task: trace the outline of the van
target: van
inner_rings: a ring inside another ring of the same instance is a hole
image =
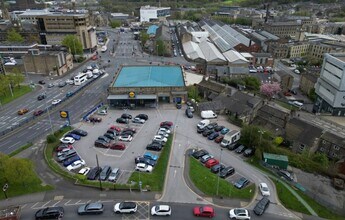
[[[303,103],[297,101],[293,101],[292,104],[293,105],[297,107],[302,108],[303,107]]]
[[[237,142],[238,141],[239,141],[241,135],[240,131],[234,130],[231,131],[224,136],[223,140],[222,140],[220,145],[222,146],[220,147],[226,147],[232,144]]]
[[[207,111],[201,111],[201,118],[206,119],[218,118],[217,117],[217,113],[216,115],[213,111],[209,110]]]
[[[111,167],[109,166],[104,166],[99,176],[99,178],[101,181],[105,181],[108,177],[112,171]]]
[[[203,129],[204,128],[211,123],[210,122],[209,120],[203,120],[201,121],[197,124],[197,128],[199,129]]]

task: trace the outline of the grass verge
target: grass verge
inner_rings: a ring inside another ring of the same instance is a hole
[[[27,149],[33,145],[32,143],[27,143],[27,144],[17,149],[9,154],[7,155],[10,157],[12,157]]]
[[[144,188],[149,185],[151,191],[162,191],[164,186],[166,172],[170,154],[173,137],[173,135],[171,135],[168,139],[167,143],[164,146],[161,153],[156,166],[154,168],[152,173],[133,172],[128,182],[134,181],[135,183],[134,187],[138,187],[138,184],[140,180],[142,183],[142,187]]]
[[[32,91],[33,90],[29,87],[31,86],[24,85],[19,86],[21,87],[17,87],[13,88],[13,96],[9,93],[11,92],[6,93],[7,95],[0,96],[1,104],[3,105],[8,103],[28,93]]]
[[[217,187],[218,179],[217,175],[213,173],[207,168],[202,165],[199,161],[192,157],[189,157],[189,174],[192,181],[195,186],[205,194],[209,196],[216,196]],[[221,178],[219,178],[218,196],[231,198],[250,199],[254,196],[255,190],[255,186],[256,185],[252,184],[247,187],[243,189],[239,189],[235,188],[232,184],[225,180]]]

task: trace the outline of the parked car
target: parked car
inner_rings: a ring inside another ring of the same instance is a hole
[[[45,112],[42,110],[36,110],[38,111],[34,111],[33,114],[35,116],[39,116],[43,114]]]
[[[171,214],[171,210],[170,206],[166,205],[156,205],[151,208],[151,215],[154,216],[170,216]]]
[[[113,134],[109,133],[105,133],[104,135],[103,133],[103,136],[109,138],[111,140],[115,140],[115,136]]]
[[[118,123],[124,124],[128,124],[128,120],[123,118],[117,118],[116,121]]]
[[[95,202],[93,203],[88,203],[79,207],[78,210],[78,214],[80,215],[95,214],[99,214],[103,213],[104,207],[105,206],[101,203],[99,202]]]
[[[61,101],[61,99],[56,99],[52,101],[52,105],[56,105],[60,103]]]
[[[246,149],[247,148],[243,145],[241,145],[234,151],[239,154],[243,153]]]
[[[249,184],[249,180],[243,177],[242,177],[234,183],[234,186],[239,189],[241,189],[248,185]]]
[[[168,134],[172,133],[171,132],[171,130],[163,127],[160,127],[158,131],[162,131]]]
[[[213,208],[214,207],[208,206],[196,206],[198,207],[194,207],[193,212],[194,215],[198,217],[207,217],[211,218],[215,216],[215,212]]]
[[[278,175],[289,181],[293,181],[293,177],[291,173],[285,170],[279,170],[278,173]]]
[[[116,203],[114,206],[114,212],[118,214],[123,213],[131,213],[131,214],[136,212],[137,210],[137,204],[134,202],[119,202],[121,203]]]
[[[95,141],[94,144],[95,147],[104,148],[109,148],[109,143],[108,143],[103,140],[99,140],[99,139]]]
[[[221,134],[225,135],[226,134],[231,130],[227,128],[224,128],[221,130]]]
[[[87,179],[90,180],[96,180],[99,174],[102,170],[102,168],[100,167],[94,167],[94,169],[93,167],[87,175]]]
[[[209,160],[205,163],[205,167],[210,168],[220,163],[219,162],[219,161],[214,158],[213,158]]]
[[[146,148],[148,150],[157,151],[161,151],[162,149],[162,145],[158,144],[154,144],[150,143],[152,144],[148,144]]]
[[[217,126],[219,125],[215,122],[213,123],[211,123],[206,126],[208,128],[206,129],[212,130]]]
[[[111,173],[110,174],[108,178],[108,181],[115,182],[116,182],[116,181],[118,178],[120,174],[120,169],[118,168],[113,168]]]
[[[64,215],[64,208],[59,206],[55,206],[57,207],[48,207],[40,209],[35,213],[35,218],[36,220],[47,219],[62,219],[62,218]]]
[[[169,136],[169,134],[163,131],[158,131],[157,134],[158,135],[162,136],[166,138],[170,137]]]
[[[108,129],[113,130],[115,130],[117,132],[121,132],[121,128],[117,126],[113,125]]]
[[[250,215],[249,211],[243,208],[234,208],[236,209],[232,209],[229,211],[229,215],[230,219],[245,220],[250,220]]]
[[[104,136],[99,136],[98,139],[99,140],[103,141],[107,143],[110,143],[110,139]]]
[[[176,103],[176,107],[177,109],[181,109],[182,108],[182,104],[180,103]]]
[[[224,127],[225,126],[218,125],[213,129],[218,132],[222,130]]]
[[[123,143],[113,143],[115,144],[111,144],[109,147],[110,149],[115,150],[125,150],[126,149],[126,145]]]
[[[73,133],[71,132],[68,133],[64,136],[66,137],[70,137],[76,140],[80,140],[81,138],[81,136]]]
[[[78,174],[83,175],[85,176],[89,173],[90,169],[89,167],[85,167],[81,169],[80,169],[78,173]]]
[[[65,149],[71,149],[74,147],[72,145],[66,144],[60,144],[57,148],[56,146],[56,150],[55,148],[56,152],[59,152]]]
[[[150,152],[146,152],[143,156],[145,158],[146,158],[156,161],[158,160],[159,156],[151,153]]]
[[[218,136],[217,139],[216,137],[214,141],[217,143],[219,143],[223,140],[224,136],[222,135]]]
[[[214,173],[221,173],[219,172],[225,168],[226,167],[222,164],[218,164],[211,167],[211,172]]]
[[[243,153],[243,154],[245,157],[249,157],[253,155],[254,155],[255,151],[255,148],[247,148]]]
[[[111,134],[115,137],[115,136],[119,135],[119,132],[115,131],[117,130],[108,129],[106,133],[110,133]]]
[[[119,136],[118,140],[120,141],[131,142],[133,138],[131,135],[122,135],[120,136]]]
[[[188,110],[193,113],[194,113],[195,110],[193,106],[188,106],[187,109]]]
[[[227,167],[223,169],[220,171],[219,176],[222,178],[226,178],[231,175],[235,173],[235,169],[233,167],[229,166],[230,167]]]
[[[263,215],[265,211],[268,207],[270,203],[270,201],[267,197],[263,197],[255,206],[253,210],[253,211],[255,214],[260,216]]]
[[[83,160],[78,160],[76,161],[75,161],[71,164],[66,167],[67,169],[67,170],[71,171],[79,168],[85,165],[85,161]]]
[[[193,114],[191,110],[190,109],[186,109],[185,113],[188,118],[193,118]]]
[[[75,150],[73,149],[68,150],[67,152],[65,152],[57,157],[58,162],[62,162],[69,158],[70,158],[76,155],[77,154]]]
[[[87,136],[88,133],[86,131],[79,129],[74,129],[76,130],[73,130],[70,132],[78,135],[81,136]]]
[[[127,131],[122,131],[120,134],[120,136],[131,135],[129,136],[134,136],[134,132],[129,130],[125,130]]]
[[[205,163],[209,160],[213,158],[214,158],[214,156],[210,154],[205,154],[207,155],[202,156],[200,160],[201,163]]]
[[[219,132],[215,132],[211,133],[208,137],[209,140],[213,140],[217,138],[219,136]]]
[[[99,175],[99,179],[102,181],[105,181],[108,177],[112,171],[111,167],[109,166],[104,166],[102,169],[102,170]]]
[[[161,122],[160,125],[161,126],[166,125],[170,127],[174,126],[173,125],[173,122],[167,121],[163,121],[165,122]]]
[[[41,94],[37,97],[37,101],[38,100],[40,101],[46,98],[46,94]]]
[[[197,133],[202,133],[206,130],[206,126],[201,128],[197,127]]]
[[[139,114],[135,117],[138,118],[142,119],[146,121],[148,120],[148,115],[144,114]]]
[[[135,162],[136,164],[140,163],[144,163],[153,167],[156,165],[157,161],[156,161],[146,158],[140,156],[135,158]]]
[[[226,147],[230,150],[235,150],[242,145],[243,144],[241,144],[237,142],[234,143],[229,145]]]
[[[204,156],[205,155],[209,154],[206,150],[202,149],[201,150],[195,151],[192,153],[192,156],[196,159],[198,159]]]
[[[266,183],[260,183],[259,185],[259,189],[263,197],[264,196],[270,196],[270,192],[268,187]]]
[[[29,110],[27,108],[23,108],[23,109],[18,110],[17,114],[18,112],[18,115],[22,115],[26,114]]]
[[[155,135],[153,139],[153,140],[164,141],[162,142],[167,142],[167,138],[164,137],[160,135]]]
[[[140,163],[136,164],[136,166],[135,170],[137,171],[146,172],[152,172],[153,168],[153,167],[144,163]]]
[[[128,128],[123,128],[122,132],[123,131],[124,132],[131,131],[132,133],[136,133],[136,128],[126,127]]]
[[[215,131],[213,129],[211,130],[206,129],[202,134],[205,138],[206,137],[213,133]]]
[[[75,139],[71,137],[62,137],[60,140],[61,143],[68,144],[73,144],[75,141]]]
[[[75,155],[63,161],[63,166],[66,167],[75,161],[80,160],[82,159],[76,154]]]
[[[121,118],[128,119],[132,119],[132,115],[125,113],[121,115]]]
[[[144,124],[145,122],[145,120],[140,118],[136,118],[132,119],[132,122],[135,123]]]
[[[102,122],[102,118],[95,115],[91,115],[90,117],[89,115],[89,121],[92,122],[98,122],[96,123]]]

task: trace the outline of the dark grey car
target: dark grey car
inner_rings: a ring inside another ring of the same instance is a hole
[[[78,208],[78,214],[80,215],[95,214],[99,214],[103,213],[104,207],[102,203],[96,202],[94,203],[90,203],[83,205]]]

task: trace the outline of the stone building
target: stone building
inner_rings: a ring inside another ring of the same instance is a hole
[[[275,73],[274,71],[273,78],[274,80],[280,83],[280,85],[283,93],[284,92],[288,91],[293,88],[292,87],[294,79],[295,78],[291,75],[283,71],[276,71]]]
[[[317,81],[318,77],[317,75],[309,74],[302,74],[300,78],[300,81],[299,88],[302,92],[303,93],[308,95],[313,88],[314,90],[315,85]]]
[[[328,157],[328,158],[332,159],[336,161],[344,157],[345,157],[345,138],[337,135],[333,133],[326,131],[321,135],[317,151],[323,153],[325,153]]]

